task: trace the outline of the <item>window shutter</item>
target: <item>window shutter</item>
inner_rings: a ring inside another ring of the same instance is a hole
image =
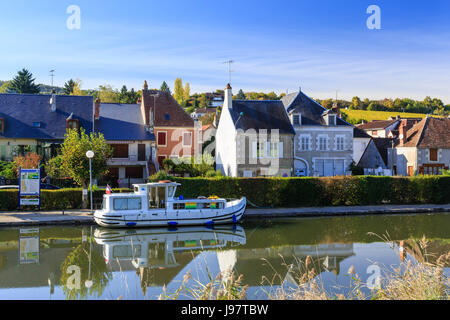
[[[284,156],[283,146],[283,142],[279,142],[278,153],[278,158],[283,158]]]

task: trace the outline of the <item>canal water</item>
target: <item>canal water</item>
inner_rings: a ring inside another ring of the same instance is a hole
[[[351,280],[348,270],[352,267],[364,285],[376,285],[377,271],[385,272],[397,266],[405,259],[434,261],[441,255],[450,251],[450,214],[425,214],[418,215],[285,219],[278,219],[263,221],[249,221],[237,226],[222,226],[213,228],[197,227],[173,229],[107,229],[94,226],[22,228],[0,228],[0,299],[157,299],[166,288],[166,297],[177,290],[188,272],[191,278],[185,284],[194,294],[182,289],[179,299],[191,299],[201,284],[206,284],[220,273],[232,270],[235,274],[243,276],[243,284],[248,285],[247,299],[266,299],[282,288],[288,290],[297,284],[299,278],[306,272],[314,272],[316,281],[320,279],[328,293],[348,293]],[[425,251],[419,244],[424,235],[429,241]],[[449,267],[443,271],[449,274]]]

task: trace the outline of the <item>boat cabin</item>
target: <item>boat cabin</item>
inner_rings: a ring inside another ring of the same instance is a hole
[[[183,196],[175,197],[177,187],[181,184],[178,183],[161,181],[156,183],[138,184],[134,184],[134,193],[130,194],[120,193],[105,195],[103,201],[103,210],[110,211],[139,210],[164,210],[173,211],[196,210],[219,209],[224,209],[226,204],[226,200],[215,197],[200,197],[196,199],[183,199]]]

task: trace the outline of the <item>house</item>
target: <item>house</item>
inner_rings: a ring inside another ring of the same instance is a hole
[[[147,130],[155,135],[156,143],[156,162],[157,170],[162,165],[164,159],[176,159],[181,160],[184,158],[189,158],[201,153],[201,145],[198,138],[202,129],[195,125],[196,123],[176,101],[169,92],[148,89],[147,81],[145,81],[142,92],[141,113]]]
[[[309,97],[300,90],[298,92],[289,94],[281,99],[295,133],[293,158],[294,156],[294,176],[340,176],[350,174],[349,168],[353,160],[353,140],[354,130],[353,126],[341,119],[338,110],[328,110]]]
[[[417,174],[428,174],[435,175],[440,174],[443,169],[449,170],[450,164],[450,118],[434,118],[428,117],[413,125],[406,120],[402,120],[399,129],[399,133],[395,140],[394,149],[388,150],[388,160],[395,174],[406,176],[411,176]]]
[[[232,100],[232,87],[228,84],[225,89],[225,97],[216,135],[216,169],[221,170],[225,176],[240,177],[279,176],[292,176],[293,160],[293,139],[295,132],[284,109],[282,101],[266,101]]]
[[[41,155],[44,161],[56,155],[60,145],[63,141],[68,128],[84,128],[87,134],[92,133],[93,123],[93,97],[89,96],[45,95],[17,94],[0,94],[0,160],[12,160],[14,156],[30,151],[36,152]]]
[[[388,167],[387,151],[390,146],[392,139],[386,138],[372,138],[369,142],[360,159],[356,166],[364,168],[364,175],[371,175],[388,176],[392,175],[392,171]]]
[[[208,107],[209,108],[199,108],[190,114],[191,118],[197,120],[206,115],[211,114],[215,114],[217,111],[217,109]]]
[[[138,104],[123,104],[101,103],[98,99],[95,104],[94,118],[95,120],[95,132],[101,133],[113,149],[113,157],[108,161],[109,177],[113,181],[120,181],[119,187],[126,187],[136,183],[143,183],[152,174],[156,172],[155,168],[156,154],[155,135],[146,129],[145,123],[141,111],[141,106]]]
[[[360,161],[363,154],[372,139],[372,137],[365,132],[365,131],[358,128],[359,127],[354,127],[353,132],[353,160],[355,165],[357,165]]]
[[[365,123],[358,125],[357,126],[358,129],[363,130],[369,135],[375,138],[384,138],[388,137],[389,132],[396,130],[400,122],[400,118],[398,117],[394,119],[382,120],[375,120]]]

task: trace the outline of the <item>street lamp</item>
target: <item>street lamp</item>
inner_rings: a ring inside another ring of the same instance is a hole
[[[93,151],[90,150],[86,152],[86,157],[89,158],[89,162],[90,180],[90,196],[91,214],[93,211],[93,198],[92,193],[93,195],[92,186],[92,159],[94,156],[95,155]]]

